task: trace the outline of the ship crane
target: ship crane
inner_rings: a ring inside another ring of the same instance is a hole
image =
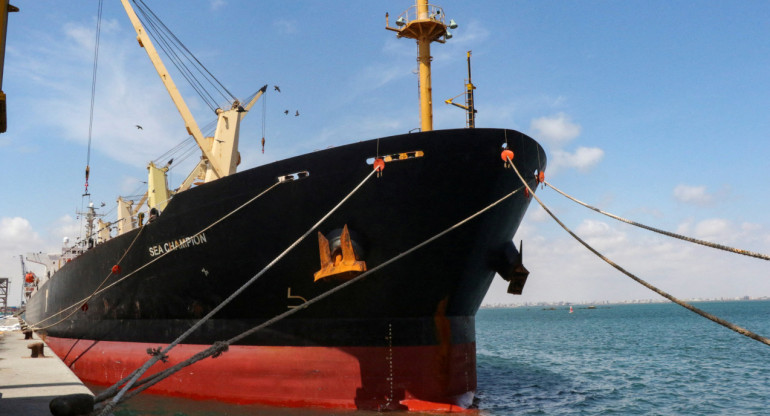
[[[204,137],[196,121],[166,68],[137,14],[131,5],[131,0],[120,0],[137,34],[137,42],[145,50],[184,121],[187,133],[192,136],[202,153],[201,159],[175,192],[169,191],[166,174],[169,166],[160,167],[151,162],[148,166],[148,190],[137,206],[133,206],[133,201],[118,198],[118,235],[122,234],[139,226],[141,221],[134,220],[145,201],[150,209],[154,208],[162,211],[174,193],[185,191],[202,179],[203,184],[235,173],[241,158],[238,150],[240,126],[241,121],[266,90],[268,85],[263,86],[248,103],[243,104],[234,98],[228,109],[216,108],[217,122],[214,137]]]

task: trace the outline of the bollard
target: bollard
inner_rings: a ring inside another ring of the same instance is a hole
[[[33,331],[28,329],[27,329],[23,331],[23,333],[25,337],[24,340],[33,339]]]
[[[48,405],[52,415],[57,416],[70,416],[87,415],[94,411],[94,396],[87,394],[72,394],[54,398]]]
[[[44,345],[46,345],[42,342],[37,342],[28,345],[27,348],[31,349],[31,358],[45,357],[44,352]]]

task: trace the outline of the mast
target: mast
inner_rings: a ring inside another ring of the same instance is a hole
[[[475,87],[472,82],[471,77],[471,51],[467,51],[468,82],[466,84],[466,102],[467,126],[470,128],[475,128],[475,115],[476,111],[474,105],[474,91]]]
[[[397,38],[404,37],[417,40],[418,47],[421,127],[421,131],[431,131],[433,127],[432,102],[431,67],[430,44],[434,42],[444,43],[453,36],[447,29],[454,29],[458,25],[452,20],[446,25],[443,9],[437,6],[428,4],[428,0],[416,0],[416,5],[401,14],[395,22],[398,27],[389,27],[388,16],[386,12],[386,29],[397,32]]]
[[[466,127],[471,128],[475,128],[475,115],[477,111],[474,106],[474,91],[475,87],[472,82],[471,77],[471,63],[470,59],[471,55],[471,51],[467,51],[467,56],[468,78],[466,81],[466,92],[452,98],[445,100],[445,103],[464,109],[466,112]],[[453,100],[461,95],[465,95],[465,105],[455,103]]]

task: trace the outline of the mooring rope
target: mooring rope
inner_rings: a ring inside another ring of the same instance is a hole
[[[575,202],[585,207],[617,220],[623,222],[667,236],[717,249],[766,260],[770,260],[770,256],[763,254],[741,249],[734,248],[727,246],[693,238],[659,229],[632,221],[604,211],[600,209],[587,204],[567,194],[554,186],[546,180],[544,183],[562,195]]]
[[[511,160],[509,158],[508,161],[526,188],[539,204],[561,227],[586,248],[610,265],[621,272],[642,285],[675,303],[697,314],[721,325],[740,334],[770,346],[770,339],[764,337],[746,329],[731,323],[707,312],[693,306],[679,299],[656,287],[626,270],[599,252],[579,237],[558,219],[535,194],[523,178]]]
[[[84,302],[96,295],[102,293],[134,275],[138,272],[172,252],[176,250],[178,246],[172,248],[119,279],[102,289],[98,289],[87,297],[82,299],[41,321],[38,324],[59,315],[72,308],[80,308]],[[189,238],[195,238],[219,223],[258,199],[283,182],[276,182],[268,188],[218,219]],[[121,258],[120,262],[128,253],[141,232],[141,231],[147,224],[146,222],[137,234],[132,242]],[[54,325],[50,325],[45,328],[49,328]],[[63,320],[56,323],[61,323]],[[68,317],[73,315],[71,313]],[[108,277],[113,273],[107,276]]]
[[[153,353],[151,358],[140,368],[132,373],[129,380],[115,396],[111,402],[107,404],[100,415],[105,415],[111,411],[119,402],[123,396],[136,382],[140,376],[159,360],[163,359],[169,351],[184,340],[250,286],[288,253],[298,245],[323,222],[335,212],[338,208],[358,191],[377,171],[376,167],[348,194],[326,214],[314,224],[300,237],[273,260],[238,289],[201,319],[184,333],[161,351],[157,351]],[[95,398],[95,401],[99,398],[108,395],[112,388],[110,388]],[[112,387],[118,387],[127,379],[125,378]]]
[[[221,341],[183,361],[162,371],[149,376],[136,383],[134,389],[123,396],[123,401],[127,400],[182,369],[210,356],[216,357],[227,350],[230,345],[271,325],[301,310],[307,308],[317,302],[361,280],[375,272],[427,245],[484,213],[520,191],[524,187],[520,187],[478,211],[435,235],[373,268],[319,295],[296,307],[278,315],[226,341]],[[115,394],[115,389],[111,388],[102,392],[95,398],[96,402],[103,401]]]
[[[38,322],[28,326],[34,331],[44,330],[55,326],[68,319],[73,315],[91,299],[100,292],[100,288],[106,283],[109,278],[114,273],[111,271],[90,295],[85,298]],[[116,264],[118,267],[127,254],[128,254],[144,228],[144,226],[139,229],[130,244]],[[41,327],[36,326],[63,313],[71,308],[72,310],[67,316],[52,324]]]

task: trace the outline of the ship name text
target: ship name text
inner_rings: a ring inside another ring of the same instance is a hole
[[[201,233],[193,236],[184,237],[179,239],[148,247],[149,252],[151,257],[158,256],[170,251],[182,249],[207,243],[207,239],[205,233]]]

